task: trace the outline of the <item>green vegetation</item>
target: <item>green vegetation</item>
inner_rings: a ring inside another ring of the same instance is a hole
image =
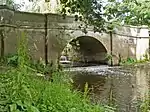
[[[147,55],[146,56],[145,54],[144,59],[137,60],[133,58],[129,58],[121,60],[122,61],[118,64],[120,65],[133,65],[143,63],[149,62],[149,59]]]
[[[150,10],[149,12],[150,4],[150,0],[103,0],[99,1],[95,0],[61,0],[61,3],[63,7],[62,10],[62,14],[66,15],[64,14],[68,13],[75,14],[76,20],[80,20],[85,22],[85,23],[89,25],[89,24],[94,26],[94,30],[99,32],[104,31],[108,31],[109,26],[110,27],[112,28],[116,25],[138,25],[145,25],[150,26],[150,20],[149,22],[150,16]]]
[[[141,112],[149,112],[150,110],[150,97],[148,97],[148,99],[143,102],[140,106],[140,108]]]
[[[82,94],[76,90],[72,90],[72,87],[70,83],[69,84],[69,79],[68,75],[51,67],[50,72],[51,70],[51,79],[53,80],[45,80],[48,78],[45,76],[37,76],[38,72],[42,73],[40,69],[36,69],[37,65],[35,68],[30,64],[29,59],[30,59],[27,53],[26,45],[27,45],[26,37],[24,33],[22,33],[22,36],[19,41],[18,46],[18,55],[13,56],[8,58],[9,62],[9,63],[6,64],[8,65],[1,64],[0,70],[1,68],[0,79],[0,112],[107,112],[112,112],[114,111],[108,108],[109,107],[105,108],[104,106],[97,105],[91,103],[87,96],[88,88],[87,84],[85,87],[85,92]],[[44,69],[44,66],[39,66]],[[12,64],[15,66],[10,66]],[[17,59],[17,64],[16,62]]]
[[[104,108],[98,105],[93,105],[77,91],[71,91],[71,87],[64,79],[65,77],[60,76],[65,74],[59,73],[53,73],[53,82],[47,81],[45,79],[37,77],[36,74],[33,73],[25,70],[21,70],[12,68],[12,69],[4,73],[1,73],[0,78],[0,111],[7,112],[22,112],[20,111],[29,112],[79,112],[104,112],[105,110]]]
[[[126,58],[128,59],[120,60],[122,61],[118,64],[123,65],[129,65],[137,63],[137,60],[136,60],[132,58]]]
[[[62,72],[57,69],[53,68],[51,64],[48,66],[43,65],[41,62],[34,62],[33,64],[26,50],[26,43],[23,38],[20,42],[18,51],[17,55],[6,57],[1,59],[2,63],[6,63],[5,67],[0,67],[0,111],[10,111],[15,112],[20,111],[35,112],[42,111],[67,112],[65,111],[74,112],[94,112],[105,111],[105,108],[98,105],[91,104],[87,97],[87,92],[83,95],[75,90],[71,90],[71,86],[68,81],[69,81],[68,76]],[[107,0],[110,1],[106,3],[95,0],[60,0],[62,7],[62,15],[66,16],[66,13],[75,14],[76,21],[77,20],[83,21],[86,25],[84,26],[81,25],[80,28],[87,28],[88,25],[94,25],[94,30],[99,32],[104,31],[108,31],[107,28],[112,29],[112,26],[117,25],[123,24],[134,25],[150,25],[150,0],[122,0],[122,2],[118,2],[118,0]],[[131,58],[126,59],[121,61],[120,65],[130,65],[150,61],[146,59],[138,61]],[[149,103],[149,99],[143,102],[141,106],[142,112],[146,112],[150,110]],[[18,10],[18,5],[14,4],[13,0],[6,0],[8,5],[14,9]],[[46,73],[53,82],[49,80],[45,80],[45,77],[38,77],[37,74],[39,73],[45,75]],[[106,59],[111,59],[112,57],[108,55]]]

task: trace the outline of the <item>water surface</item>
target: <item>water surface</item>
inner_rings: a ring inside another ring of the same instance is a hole
[[[77,89],[83,92],[84,90],[85,83],[87,82],[89,87],[89,92],[92,102],[99,103],[107,104],[116,107],[118,112],[139,112],[139,102],[145,99],[148,94],[150,81],[150,69],[149,71],[150,65],[148,64],[144,65],[137,66],[119,67],[99,66],[84,67],[80,67],[72,68],[69,70],[72,75],[73,73],[74,87]]]

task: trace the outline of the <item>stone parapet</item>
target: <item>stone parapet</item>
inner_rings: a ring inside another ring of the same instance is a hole
[[[14,11],[9,9],[7,6],[0,6],[0,24],[12,24],[13,19],[12,21],[12,19],[14,15]]]

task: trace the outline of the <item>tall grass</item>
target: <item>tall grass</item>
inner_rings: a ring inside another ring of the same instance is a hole
[[[24,111],[27,112],[104,112],[104,108],[98,105],[94,105],[90,104],[89,100],[85,99],[79,92],[71,90],[69,85],[63,81],[54,80],[53,82],[47,81],[43,79],[33,75],[29,73],[27,74],[26,72],[26,76],[22,77],[21,78],[22,73],[21,71],[15,70],[11,70],[4,74],[1,74],[0,80],[1,84],[0,99],[0,111],[7,112],[9,111],[14,112]]]
[[[106,112],[112,111],[103,107],[103,106],[91,104],[87,97],[86,98],[87,92],[87,87],[85,92],[84,96],[79,92],[72,90],[71,83],[70,85],[68,79],[67,75],[62,72],[58,71],[51,72],[52,78],[53,78],[53,82],[46,80],[42,77],[38,77],[37,75],[37,71],[34,71],[28,68],[29,64],[29,58],[27,52],[27,42],[26,37],[24,33],[21,33],[21,38],[19,38],[18,56],[17,61],[18,59],[18,63],[16,68],[11,68],[3,73],[0,73],[0,112],[104,112],[108,111]]]
[[[143,112],[150,112],[150,93],[149,91],[148,95],[149,96],[145,95],[145,100],[141,103],[140,107],[140,111]]]

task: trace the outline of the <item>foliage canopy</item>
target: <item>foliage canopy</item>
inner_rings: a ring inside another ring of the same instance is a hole
[[[115,26],[113,25],[145,25],[149,26],[150,24],[150,0],[109,0],[106,2],[105,2],[102,0],[61,0],[61,3],[63,7],[62,9],[62,13],[65,14],[66,14],[66,12],[75,14],[75,17],[80,20],[81,20],[80,18],[82,17],[85,23],[89,24],[94,26],[94,30],[99,31],[105,31],[109,29],[107,28],[111,29]],[[80,16],[78,18],[78,15],[82,15]]]

